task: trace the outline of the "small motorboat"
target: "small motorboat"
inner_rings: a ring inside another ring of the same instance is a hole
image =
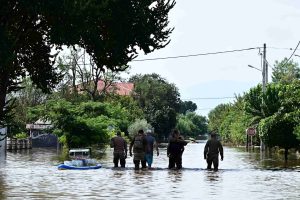
[[[70,150],[69,151],[69,157],[73,160],[68,161],[64,161],[64,163],[59,165],[58,164],[58,169],[63,170],[81,170],[98,169],[102,167],[95,159],[91,159],[90,156],[91,150],[89,149],[72,149]]]

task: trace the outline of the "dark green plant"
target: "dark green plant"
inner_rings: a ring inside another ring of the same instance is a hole
[[[68,0],[64,1],[57,0],[32,2],[25,0],[1,0],[0,10],[0,124],[4,124],[10,113],[12,101],[7,100],[7,95],[20,89],[19,85],[22,79],[29,76],[35,85],[45,92],[49,92],[54,88],[61,78],[54,66],[56,54],[61,50],[63,45],[70,46],[78,46],[85,49],[100,70],[121,71],[126,64],[138,55],[138,50],[142,50],[146,54],[152,52],[157,49],[163,48],[170,42],[169,37],[173,29],[168,27],[168,16],[169,12],[174,6],[176,2],[163,0],[149,1],[142,0],[130,1],[119,0],[101,1],[95,0],[87,1],[83,0],[73,1]]]

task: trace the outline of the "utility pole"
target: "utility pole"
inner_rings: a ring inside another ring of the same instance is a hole
[[[268,65],[266,59],[266,45],[264,42],[263,47],[263,59],[262,76],[262,89],[263,95],[266,91],[266,87],[268,80]],[[260,141],[260,150],[263,151],[265,150],[265,146],[261,138]],[[264,104],[263,100],[262,103],[263,104]]]
[[[265,93],[267,80],[266,76],[267,72],[267,68],[266,55],[266,45],[264,42],[263,49],[263,56],[262,54],[263,58],[263,62],[262,73],[262,89],[263,93]]]

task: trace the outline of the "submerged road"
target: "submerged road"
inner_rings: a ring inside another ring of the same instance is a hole
[[[246,152],[242,149],[224,147],[224,161],[220,163],[220,170],[216,172],[205,170],[206,164],[203,155],[204,142],[197,144],[188,144],[183,155],[183,170],[167,170],[168,161],[165,148],[160,150],[160,157],[154,156],[153,170],[144,170],[134,171],[131,157],[127,158],[126,169],[112,169],[112,149],[107,149],[104,157],[99,160],[104,167],[100,169],[84,171],[70,170],[57,170],[59,152],[54,149],[35,149],[17,152],[8,152],[6,160],[0,163],[0,199],[97,199],[187,199],[257,199],[271,200],[280,199],[300,199],[300,159],[292,156],[286,165],[278,155],[262,155],[257,152]]]

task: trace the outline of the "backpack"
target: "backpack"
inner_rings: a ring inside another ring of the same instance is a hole
[[[140,152],[144,151],[143,138],[142,136],[138,136],[136,137],[135,138],[135,139],[133,147],[135,152]]]

